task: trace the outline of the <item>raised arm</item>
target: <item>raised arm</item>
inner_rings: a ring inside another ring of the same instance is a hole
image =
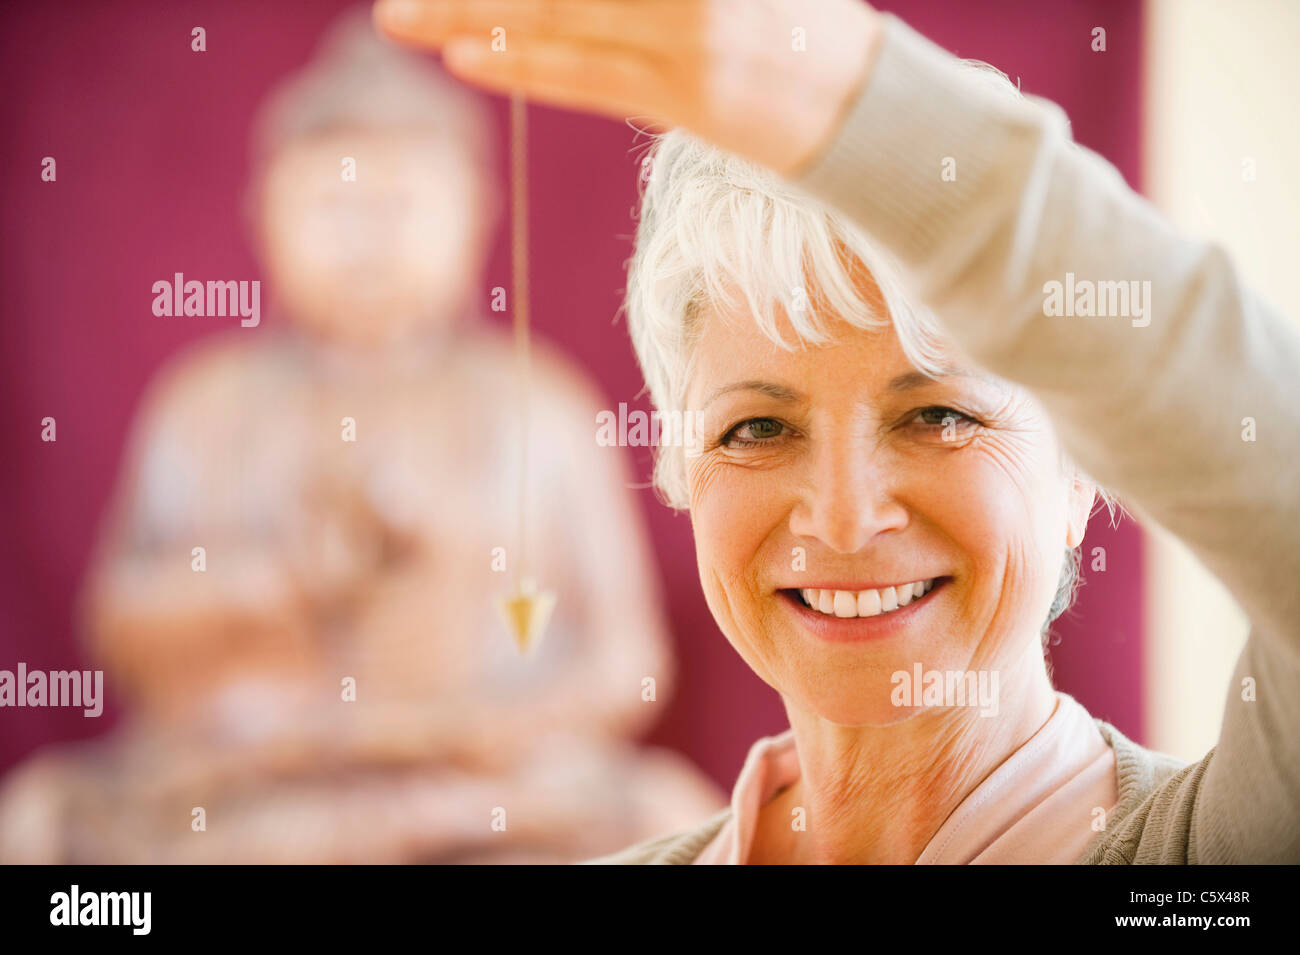
[[[1293,416],[1300,403],[1300,331],[1246,289],[1221,248],[1180,236],[1100,158],[1074,144],[1060,108],[1014,95],[889,17],[853,0],[751,4],[714,0],[630,4],[613,0],[558,5],[537,0],[507,0],[487,7],[463,0],[379,1],[375,20],[392,37],[443,50],[449,68],[467,81],[498,91],[517,89],[550,104],[683,127],[784,175],[849,218],[898,261],[911,294],[928,304],[963,352],[986,368],[1036,392],[1076,462],[1140,513],[1178,535],[1235,594],[1254,624],[1230,689],[1220,744],[1198,771],[1201,788],[1189,815],[1186,860],[1173,859],[1153,830],[1141,853],[1175,862],[1255,862],[1300,860],[1300,604],[1300,430]],[[503,25],[513,36],[510,56],[494,52],[488,40]],[[1092,283],[1094,318],[1083,317],[1082,282]],[[803,56],[791,43],[796,28],[806,37]]]
[[[981,366],[1031,389],[1048,408],[1065,446],[1078,463],[1142,514],[1176,534],[1233,591],[1254,628],[1229,690],[1223,728],[1190,819],[1189,862],[1297,861],[1300,854],[1300,634],[1300,335],[1296,325],[1246,289],[1221,247],[1181,236],[1099,156],[1072,143],[1062,110],[992,83],[890,16],[870,78],[829,148],[791,178],[846,215],[896,258],[912,291],[932,309],[958,344]],[[941,176],[948,157],[956,178]]]

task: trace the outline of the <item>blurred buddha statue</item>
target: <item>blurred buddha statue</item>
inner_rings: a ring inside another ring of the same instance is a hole
[[[376,38],[365,11],[351,12],[329,32],[315,60],[271,96],[255,129],[256,171],[248,209],[280,320],[209,337],[168,366],[147,393],[85,599],[87,633],[110,692],[129,706],[129,717],[106,738],[44,752],[10,775],[0,803],[0,860],[12,862],[563,862],[597,855],[686,825],[725,804],[722,794],[682,757],[635,744],[660,713],[674,675],[656,577],[621,453],[593,440],[599,397],[570,364],[538,342],[534,349],[529,438],[533,565],[559,602],[540,643],[521,656],[495,605],[513,585],[520,433],[514,359],[508,331],[482,317],[491,293],[479,277],[505,205],[491,185],[497,147],[478,100],[431,64]]]

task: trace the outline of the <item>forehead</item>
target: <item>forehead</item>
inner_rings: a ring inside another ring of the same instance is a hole
[[[693,352],[693,373],[688,388],[688,405],[704,400],[717,388],[737,380],[758,380],[784,382],[806,392],[845,387],[869,389],[883,386],[897,377],[915,371],[900,342],[892,321],[878,328],[860,328],[836,316],[827,316],[822,323],[829,340],[822,344],[801,341],[784,314],[778,312],[778,328],[793,348],[785,348],[767,337],[753,318],[739,309],[705,308],[700,312]]]

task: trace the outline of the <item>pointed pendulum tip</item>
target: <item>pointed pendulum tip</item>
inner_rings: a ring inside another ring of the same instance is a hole
[[[525,578],[515,593],[499,600],[498,607],[507,625],[514,635],[521,653],[526,652],[539,640],[545,630],[556,602],[556,595],[550,590],[538,590],[531,579]]]

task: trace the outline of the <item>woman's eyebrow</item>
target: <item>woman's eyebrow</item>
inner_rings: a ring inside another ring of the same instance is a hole
[[[736,391],[754,391],[777,400],[791,402],[802,400],[804,396],[800,393],[784,386],[759,380],[746,380],[723,385],[712,393],[702,407],[706,407],[722,395]]]
[[[916,370],[902,374],[892,379],[885,388],[889,391],[901,392],[939,383],[947,379],[965,378],[998,384],[996,379],[976,369],[966,368],[954,368],[934,378]],[[780,401],[791,402],[805,400],[805,396],[800,392],[786,386],[761,380],[743,380],[721,386],[712,393],[701,407],[701,410],[723,395],[737,391],[752,391]]]
[[[913,371],[902,374],[892,379],[887,386],[887,390],[896,392],[911,390],[929,385],[936,384],[948,379],[957,378],[968,378],[996,385],[999,384],[996,379],[976,369],[957,368],[941,374],[936,379],[919,371]]]

